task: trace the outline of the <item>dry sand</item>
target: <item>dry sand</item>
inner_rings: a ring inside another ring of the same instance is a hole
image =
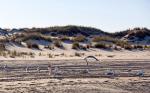
[[[103,78],[91,78],[93,79],[87,78],[83,78],[85,79],[64,79],[60,80],[56,79],[43,79],[28,81],[20,81],[4,82],[0,82],[0,93],[150,93],[150,78],[129,78],[117,78],[113,79]]]
[[[24,67],[21,68],[21,66],[24,66],[28,65],[32,68],[36,67],[38,64],[38,66],[42,66],[47,65],[51,63],[61,65],[77,65],[84,64],[83,60],[66,60],[48,61],[44,61],[46,60],[40,61],[22,61],[24,60],[18,61],[14,60],[10,60],[8,61],[2,61],[0,62],[1,66],[7,63],[7,66],[12,68],[9,69],[13,69],[9,72],[5,72],[1,71],[0,76],[0,93],[150,93],[150,77],[122,77],[106,78],[102,77],[96,78],[59,78],[59,79],[47,77],[49,73],[45,72],[39,73],[37,71],[33,73],[28,73],[24,72]],[[145,70],[149,76],[150,74],[150,70],[148,67],[150,66],[149,62],[150,62],[149,60],[143,60],[139,61],[131,60],[130,61],[124,60],[106,60],[103,62],[101,62],[101,66],[122,70],[121,69],[128,64],[135,67],[140,67],[138,68],[144,67],[144,72]],[[26,79],[30,77],[34,77],[34,79]],[[18,79],[19,77],[23,79],[22,80]],[[38,78],[42,76],[44,78]],[[12,80],[11,78],[17,78]],[[24,74],[23,76],[20,74]],[[18,71],[23,70],[20,72]],[[28,75],[31,74],[33,75]]]

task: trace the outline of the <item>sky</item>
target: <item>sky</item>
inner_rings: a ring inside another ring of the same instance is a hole
[[[44,27],[57,26],[74,25],[78,25],[94,27],[105,31],[112,32],[125,30],[129,28],[140,27],[145,27],[150,28],[150,0],[0,0],[0,27],[3,28],[21,28],[30,27],[28,28],[35,27]]]

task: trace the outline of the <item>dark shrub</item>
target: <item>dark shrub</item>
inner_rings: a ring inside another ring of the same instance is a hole
[[[80,44],[78,42],[74,42],[72,45],[72,49],[79,49],[80,48]]]
[[[64,41],[71,41],[69,37],[65,36],[63,36],[59,38],[61,39],[59,40]]]
[[[110,42],[116,42],[118,40],[107,36],[97,36],[95,37],[94,37],[92,41],[95,42],[105,41]]]
[[[5,51],[6,49],[4,44],[0,44],[0,51]]]
[[[45,48],[52,50],[54,49],[54,46],[52,45],[47,45],[49,46],[45,46]]]
[[[30,48],[40,49],[38,45],[38,44],[27,43],[27,47]]]
[[[30,34],[25,34],[21,37],[21,41],[34,40],[46,40],[47,41],[52,42],[52,41],[51,37],[44,35],[43,35],[39,33],[32,33]]]
[[[87,48],[86,46],[85,46],[80,45],[80,49],[85,50],[86,52]]]
[[[95,46],[95,48],[102,48],[106,49],[108,47],[103,43],[96,43]]]
[[[54,40],[54,45],[59,48],[63,48],[63,46],[60,40],[56,40],[55,42]]]
[[[36,44],[32,44],[32,48],[40,49],[38,48],[40,47]]]
[[[139,49],[143,49],[143,46],[141,45],[135,45],[134,48]]]
[[[131,50],[134,48],[130,45],[126,45],[125,44],[124,49]]]
[[[150,49],[150,46],[146,45],[145,44],[144,49]]]
[[[89,45],[87,45],[87,49],[91,48],[91,46]]]
[[[76,56],[80,57],[85,55],[86,54],[82,53],[75,52],[75,56]]]

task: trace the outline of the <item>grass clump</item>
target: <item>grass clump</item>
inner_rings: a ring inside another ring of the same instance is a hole
[[[35,53],[30,52],[29,54],[31,58],[34,58],[35,57]]]
[[[59,38],[61,39],[59,40],[64,41],[71,41],[69,37],[65,36],[63,36]]]
[[[85,55],[86,54],[82,53],[75,52],[75,56],[80,57]]]
[[[5,45],[4,44],[0,44],[0,51],[5,51],[6,49]]]
[[[124,45],[124,49],[128,50],[132,50],[134,48],[130,45]]]
[[[55,46],[59,48],[63,48],[63,45],[61,41],[59,40],[55,40],[54,43]]]
[[[27,47],[30,48],[40,49],[38,44],[27,43]]]
[[[76,42],[84,42],[86,39],[86,37],[82,35],[80,35],[78,36],[73,38],[73,41]]]
[[[45,40],[51,42],[52,42],[52,41],[51,37],[38,33],[32,33],[30,34],[25,34],[22,39],[22,41],[33,40]]]
[[[53,50],[54,48],[54,46],[52,45],[47,45],[49,46],[46,46],[44,47],[50,50]]]
[[[101,48],[106,49],[107,48],[106,44],[102,43],[97,43],[93,46],[96,48]]]
[[[81,45],[77,42],[74,42],[72,45],[72,49],[77,49],[75,50],[80,49],[81,49],[86,51],[88,48],[89,47]]]
[[[48,54],[48,56],[49,58],[53,58],[53,55],[52,54]]]
[[[116,39],[106,36],[98,36],[94,37],[92,41],[95,42],[105,41],[110,42],[115,42],[116,40]]]
[[[78,42],[74,42],[72,45],[72,49],[80,49],[80,44]]]

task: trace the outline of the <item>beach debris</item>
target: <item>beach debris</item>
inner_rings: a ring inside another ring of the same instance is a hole
[[[82,74],[86,74],[89,73],[89,69],[86,69],[82,71]]]
[[[55,66],[57,67],[54,67],[54,72],[53,70],[54,74],[55,75],[60,75],[61,74],[61,70],[60,72],[59,67]]]
[[[25,70],[27,73],[29,69],[28,65],[25,69]]]
[[[114,76],[115,74],[116,73],[112,70],[107,70],[105,74],[105,75]]]
[[[143,70],[139,70],[136,74],[136,76],[143,77],[144,75],[144,71]]]
[[[3,66],[3,70],[7,72],[8,70],[7,66],[8,67],[6,64]]]
[[[37,66],[37,72],[40,72],[40,66]]]
[[[52,73],[52,66],[50,65],[48,65],[48,70],[50,76]]]
[[[94,61],[99,61],[96,57],[92,56],[87,56],[87,57],[83,59],[86,61],[88,67],[89,63],[89,59],[94,59]]]

